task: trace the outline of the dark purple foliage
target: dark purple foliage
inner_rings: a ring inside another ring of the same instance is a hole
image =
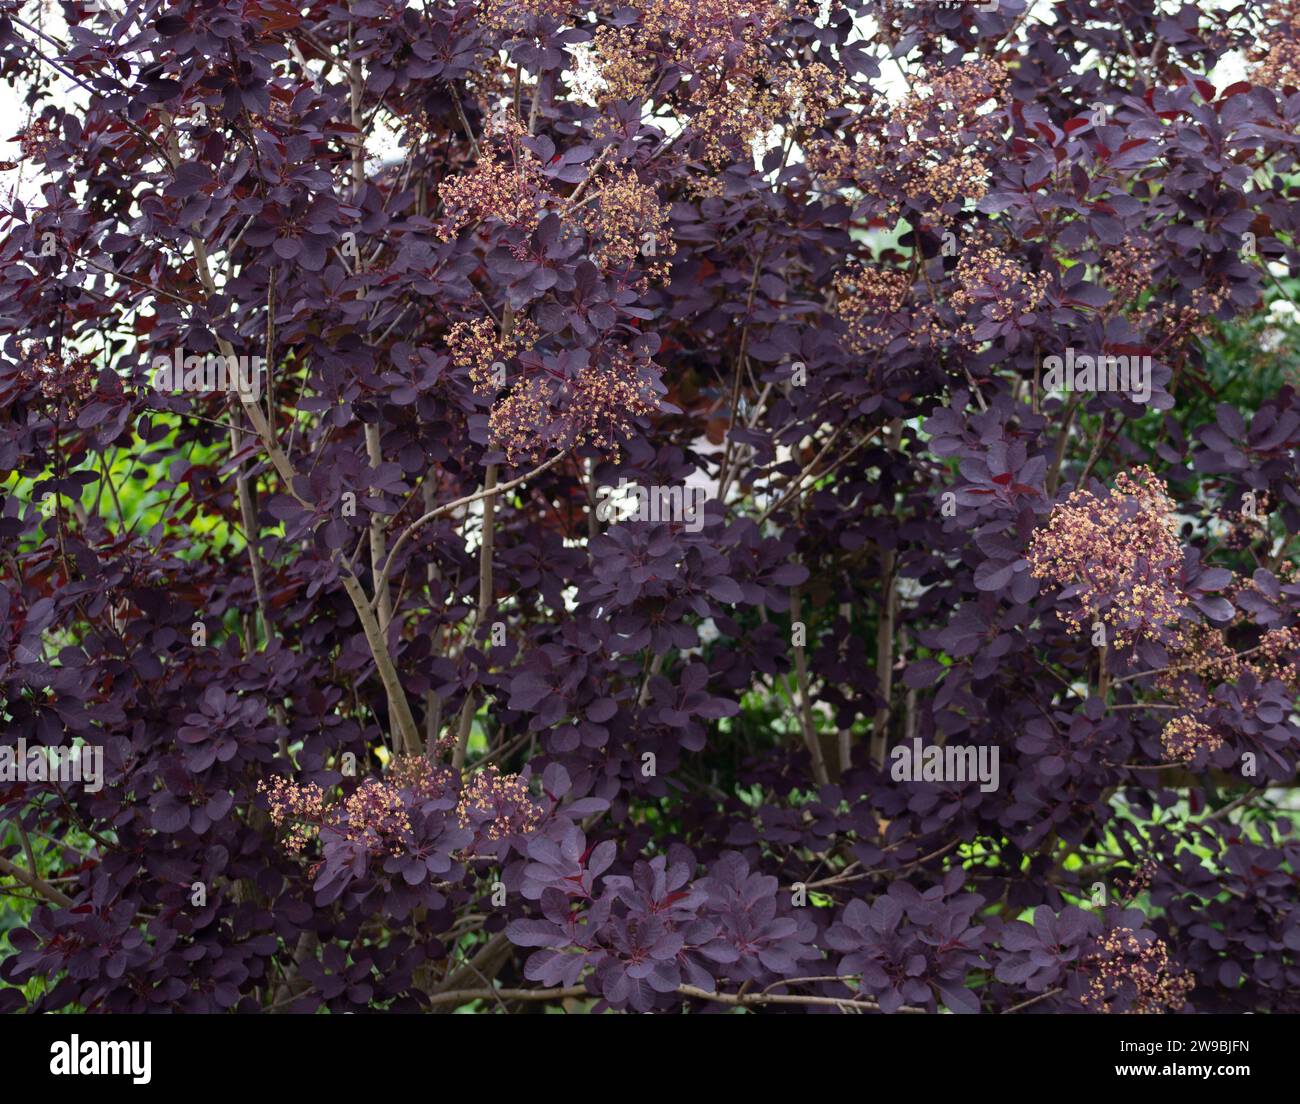
[[[46,38],[15,2],[0,10],[0,78],[31,92],[18,150],[24,185],[0,205],[0,749],[99,749],[103,782],[0,778],[0,1011],[199,1012],[508,1009],[813,1012],[1300,1011],[1300,843],[1292,830],[1300,681],[1300,397],[1258,340],[1270,300],[1299,293],[1300,12],[1293,2],[1221,7],[1057,0],[1048,22],[1015,0],[986,5],[643,0],[628,7],[547,0],[429,3],[178,0],[141,22],[61,3],[69,27]],[[1043,359],[1065,353],[1150,358],[1150,393],[1048,390]],[[167,388],[154,371],[178,355],[265,358],[258,397]],[[708,490],[700,513],[609,519],[597,507],[619,482],[666,491]],[[994,779],[951,770],[966,749],[996,752]],[[1213,72],[1232,53],[1246,56],[1248,78],[1227,86]],[[900,778],[894,751],[946,765]],[[587,51],[604,88],[575,87]]]

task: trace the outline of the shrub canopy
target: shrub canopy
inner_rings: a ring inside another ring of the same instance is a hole
[[[1296,161],[1300,138],[1300,5],[1001,0],[994,4],[705,0],[290,3],[286,0],[179,0],[114,15],[63,2],[64,28],[17,1],[0,12],[0,75],[26,93],[17,190],[0,224],[0,679],[7,748],[101,748],[102,786],[12,773],[0,785],[0,869],[10,905],[0,1010],[185,1011],[556,1008],[643,1011],[1300,1011],[1300,847],[1284,812],[1296,765],[1300,401],[1288,382],[1287,309],[1300,285]],[[625,517],[619,481],[656,508]]]

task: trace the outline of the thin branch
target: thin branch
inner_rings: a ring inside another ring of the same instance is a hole
[[[4,858],[0,856],[0,873],[7,874],[15,878],[26,886],[36,891],[49,900],[65,908],[71,908],[74,904],[73,900],[41,878]]]
[[[509,989],[487,988],[455,990],[428,995],[428,1000],[432,1005],[461,1004],[480,999],[487,1000],[540,1001],[565,999],[577,997],[598,998],[583,986],[572,986],[560,988],[531,990],[527,989]]]
[[[393,544],[376,584],[377,588],[385,584],[389,577],[397,554],[418,529],[431,522],[475,501],[499,495],[524,483],[559,463],[568,454],[566,450],[521,476],[504,483],[497,484],[491,488],[486,487],[429,511],[408,525]]]
[[[830,780],[819,735],[814,724],[806,658],[804,645],[793,645],[799,700],[796,706],[803,733],[804,741],[811,757],[814,780],[820,785],[827,785]],[[790,600],[792,624],[802,621],[800,588],[796,586],[791,589]]]
[[[676,992],[679,996],[739,1007],[760,1007],[766,1005],[782,1004],[827,1006],[880,1012],[879,1004],[871,1000],[769,993],[765,991],[756,994],[711,992],[689,985],[677,986]],[[534,1001],[552,1001],[575,998],[598,999],[598,994],[592,993],[584,985],[543,989],[506,989],[490,988],[456,989],[429,995],[429,1002],[435,1005],[462,1004],[477,1000]],[[928,1014],[926,1009],[904,1005],[897,1011],[909,1014]]]
[[[773,994],[741,994],[711,993],[693,986],[683,985],[677,988],[676,992],[681,995],[734,1006],[753,1007],[772,1004],[814,1005],[856,1008],[871,1011],[880,1011],[880,1005],[874,1001],[843,998]],[[926,1009],[904,1005],[897,1010],[902,1013],[927,1014]]]
[[[1019,1011],[1064,992],[1063,988],[1054,988],[1030,999],[1003,1010],[1002,1014],[1011,1014]]]
[[[480,562],[478,602],[468,639],[472,640],[485,621],[493,598],[493,556],[496,495],[489,495],[485,498],[480,539]],[[466,755],[469,737],[471,732],[476,698],[473,687],[467,689],[459,720],[456,745],[453,751],[452,768],[458,772],[462,769]],[[486,469],[483,491],[489,491],[495,488],[497,479],[497,464],[490,464]]]

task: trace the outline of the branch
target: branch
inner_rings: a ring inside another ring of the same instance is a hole
[[[335,557],[342,569],[342,583],[356,610],[395,717],[390,714],[390,724],[395,723],[400,731],[399,739],[406,748],[420,748],[419,733],[386,642],[386,638],[373,613],[370,600],[348,564]],[[290,460],[277,443],[272,427],[251,393],[240,390],[236,392],[244,411],[290,495],[306,509],[314,510],[315,506],[300,495],[295,486],[297,474]],[[210,299],[217,293],[203,240],[194,233],[189,236],[195,253],[196,268],[206,296]],[[223,356],[234,357],[234,349],[226,338],[217,333],[218,346]],[[180,160],[175,134],[171,132],[169,155],[174,167]],[[164,125],[170,127],[171,117],[165,110],[159,113]]]
[[[468,640],[472,641],[486,619],[493,596],[493,568],[492,564],[496,495],[490,495],[485,498],[480,541],[479,597]],[[475,709],[475,693],[472,685],[467,690],[459,720],[456,745],[453,751],[452,767],[457,772],[461,771],[464,762]],[[496,487],[497,475],[497,464],[489,464],[486,471],[483,490],[490,491]]]
[[[836,430],[816,457],[800,471],[779,499],[763,511],[756,521],[759,526],[793,499],[802,495],[808,488],[804,486],[804,481],[811,475],[813,483],[831,474],[863,447],[874,440],[882,427],[878,425],[823,470],[814,472],[814,468],[824,457],[845,427]]]
[[[814,779],[820,785],[828,785],[830,780],[819,735],[816,730],[813,717],[805,650],[804,645],[795,645],[794,650],[799,699],[797,710],[803,732],[804,740],[810,754]],[[791,589],[790,600],[793,621],[802,621],[800,588],[796,586]]]
[[[817,1005],[843,1008],[847,1007],[879,1012],[881,1008],[876,1001],[844,998],[761,993],[753,994],[731,994],[711,992],[690,985],[680,985],[675,992],[680,996],[740,1007],[758,1007],[771,1004]],[[492,999],[526,1001],[546,1001],[582,997],[599,999],[599,995],[591,992],[582,985],[544,989],[503,989],[491,988],[461,989],[432,994],[428,998],[433,1005],[461,1004],[480,999]],[[911,1014],[928,1014],[926,1009],[904,1005],[898,1011]]]
[[[1065,992],[1063,988],[1054,988],[1034,997],[1003,1010],[1002,1014],[1012,1014],[1031,1006],[1037,1003]]]
[[[878,692],[883,702],[874,715],[870,748],[871,757],[878,766],[883,766],[888,749],[889,733],[888,728],[893,713],[891,701],[893,689],[895,610],[896,596],[895,585],[896,549],[881,549],[882,603],[877,629],[876,675]]]
[[[681,985],[675,991],[680,995],[740,1007],[750,1007],[772,1004],[816,1005],[840,1007],[851,1007],[871,1011],[880,1011],[880,1005],[875,1001],[844,998],[776,994],[742,994],[711,993],[693,986]],[[899,1012],[913,1014],[929,1014],[922,1008],[904,1005],[899,1008]]]
[[[65,908],[70,908],[74,906],[73,900],[41,878],[4,858],[0,856],[0,873],[8,874],[27,886],[38,892],[49,900]]]
[[[470,503],[506,492],[542,473],[555,465],[569,454],[566,450],[521,476],[502,484],[484,488],[432,510],[413,521],[399,536],[393,544],[383,568],[376,582],[376,590],[385,585],[390,575],[397,553],[419,528]]]
[[[590,993],[583,985],[559,988],[530,990],[526,989],[504,989],[488,988],[455,990],[442,993],[431,994],[428,998],[431,1004],[437,1005],[450,1004],[461,1004],[478,999],[495,999],[524,1001],[557,1000],[575,997],[584,997],[593,998],[597,995]]]
[[[419,749],[421,745],[417,726],[387,646],[385,633],[380,627],[364,589],[347,564],[343,564],[342,582],[356,610],[391,707],[395,709],[396,717],[390,717],[390,723],[395,723],[400,733],[394,744],[400,741],[406,749]]]
[[[731,435],[735,428],[741,388],[741,372],[746,357],[753,306],[770,238],[764,240],[763,246],[755,260],[745,308],[745,319],[741,332],[738,350],[735,361],[729,407],[730,413],[726,441],[718,475],[719,486],[718,499],[725,504],[726,493],[733,474],[730,469],[733,443]]]

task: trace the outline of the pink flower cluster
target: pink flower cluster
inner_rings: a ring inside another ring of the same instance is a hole
[[[396,756],[383,779],[367,778],[346,799],[332,799],[316,783],[298,784],[280,776],[258,782],[258,792],[267,795],[270,818],[277,828],[287,829],[283,844],[291,854],[301,855],[311,843],[333,833],[349,841],[360,841],[371,856],[401,855],[411,846],[411,811],[422,802],[444,798],[456,790],[456,772],[423,756]],[[543,810],[530,799],[526,783],[515,774],[503,774],[493,765],[471,776],[461,793],[456,812],[462,827],[473,827],[482,838],[493,841],[535,830],[541,823]]]
[[[1088,1012],[1112,1013],[1117,998],[1124,997],[1130,1013],[1150,1014],[1182,1010],[1195,983],[1191,977],[1175,971],[1165,944],[1160,938],[1128,928],[1117,928],[1102,936],[1095,951],[1083,961],[1084,970],[1090,975],[1081,1003]]]
[[[541,823],[542,809],[531,801],[526,784],[516,774],[501,774],[495,765],[490,765],[483,770],[473,775],[462,793],[457,809],[457,814],[463,827],[475,826],[487,840],[496,841],[511,835],[521,835],[535,830]]]
[[[1120,472],[1114,489],[1101,498],[1086,490],[1073,491],[1065,503],[1054,508],[1045,527],[1034,534],[1027,552],[1032,574],[1062,588],[1062,597],[1076,599],[1077,606],[1063,616],[1078,631],[1101,621],[1110,630],[1109,643],[1121,649],[1146,636],[1168,645],[1181,641],[1179,626],[1184,601],[1178,582],[1183,557],[1166,485],[1144,466],[1131,475]]]

